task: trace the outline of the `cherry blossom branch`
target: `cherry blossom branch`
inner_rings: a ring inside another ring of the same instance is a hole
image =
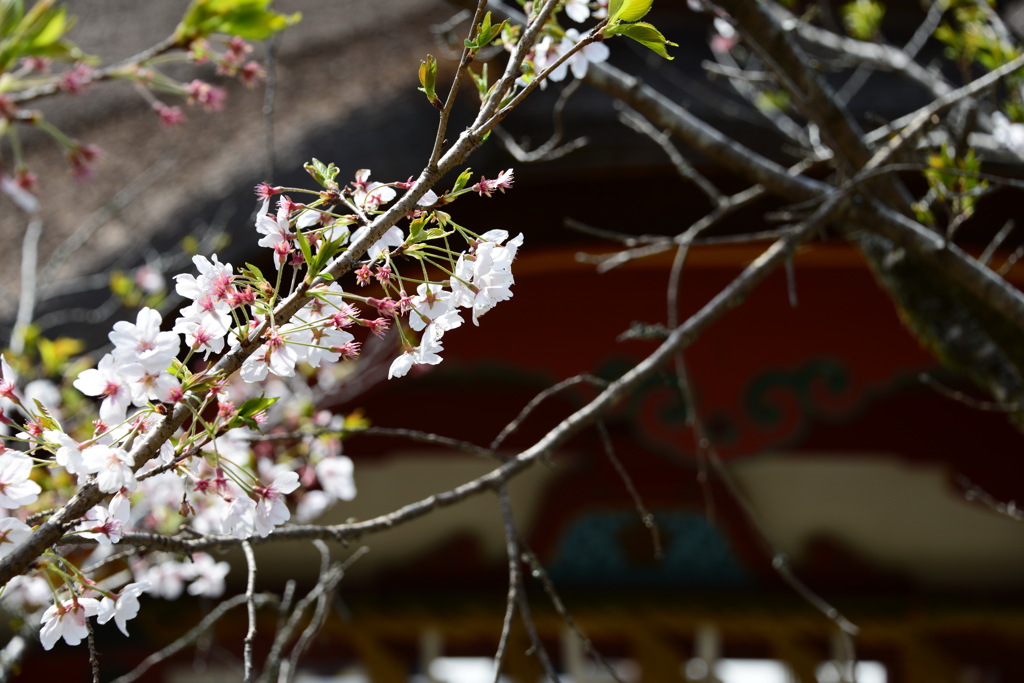
[[[134,55],[108,66],[93,70],[81,80],[83,86],[113,78],[120,72],[130,67],[141,64],[179,47],[179,41],[172,35],[158,43]],[[18,91],[8,95],[11,101],[19,104],[57,94],[61,91],[59,82],[52,82]]]
[[[475,150],[498,121],[494,115],[517,78],[521,64],[539,36],[544,23],[557,4],[558,0],[548,0],[540,9],[516,46],[503,74],[481,106],[475,122],[465,129],[453,145],[436,163],[429,161],[410,189],[384,212],[373,220],[364,236],[351,244],[348,249],[327,266],[324,271],[333,280],[337,280],[352,270],[357,259],[390,228],[410,213],[427,191],[446,174],[460,164]],[[93,480],[84,485],[61,509],[36,529],[28,539],[0,560],[0,585],[21,573],[48,547],[56,542],[87,511],[101,501],[105,495]],[[309,289],[329,282],[321,276],[311,281],[305,280],[277,306],[266,322],[233,350],[221,357],[209,372],[213,375],[227,377],[238,371],[244,361],[264,344],[263,334],[272,320],[278,325],[286,323],[310,300]],[[155,456],[161,446],[193,414],[189,402],[199,402],[204,392],[192,392],[165,414],[164,418],[135,444],[129,456],[137,469]],[[502,111],[507,113],[509,106],[504,104]]]
[[[737,305],[790,255],[794,249],[815,234],[825,222],[834,218],[836,212],[846,209],[846,193],[836,192],[809,219],[772,244],[739,275],[685,322],[671,331],[657,348],[618,379],[609,383],[596,397],[563,420],[532,445],[493,470],[450,490],[432,495],[386,514],[368,520],[332,525],[299,525],[277,528],[265,537],[253,537],[248,540],[255,545],[279,540],[318,539],[344,542],[389,529],[484,492],[494,490],[510,478],[519,474],[538,460],[548,457],[571,438],[610,410],[621,400],[671,360],[676,351],[692,343],[704,330]],[[191,539],[177,538],[145,533],[125,533],[120,542],[125,544],[184,553],[237,546],[241,541],[233,536],[213,535]],[[62,542],[73,545],[90,543],[87,539],[69,538]]]

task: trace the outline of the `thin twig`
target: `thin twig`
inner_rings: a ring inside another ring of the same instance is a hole
[[[276,68],[277,64],[277,35],[273,35],[265,43],[265,50],[264,69],[266,75],[264,81],[264,101],[262,109],[262,117],[264,128],[265,165],[264,173],[266,182],[272,184],[276,173],[277,161],[275,144],[274,119],[277,76]]]
[[[564,135],[564,124],[563,115],[565,107],[572,96],[580,87],[581,81],[574,80],[562,90],[552,110],[553,130],[551,137],[544,143],[532,150],[527,150],[517,143],[513,137],[500,126],[496,126],[494,131],[498,139],[505,148],[518,162],[531,163],[556,160],[588,144],[588,140],[585,136],[577,138],[564,144],[560,144]]]
[[[663,548],[658,528],[653,514],[648,510],[625,467],[617,456],[604,421],[597,421],[596,427],[600,436],[605,453],[622,481],[628,493],[633,500],[635,507],[643,525],[650,532],[654,558],[660,560],[663,554]]]
[[[497,490],[497,496],[500,504],[506,543],[506,549],[508,569],[508,587],[505,612],[502,623],[502,629],[494,659],[494,668],[493,683],[499,683],[505,651],[507,647],[521,584],[519,568],[519,551],[516,538],[518,533],[513,518],[506,484],[502,483]]]
[[[685,360],[685,353],[680,349],[673,356],[673,364],[676,380],[686,412],[686,425],[695,433],[697,444],[697,481],[700,486],[705,506],[705,514],[709,524],[714,524],[716,518],[714,497],[710,482],[706,445],[710,442],[697,408],[695,396]],[[670,272],[667,288],[667,323],[670,328],[678,327],[680,306],[678,299],[681,289],[681,281],[683,269],[689,248],[689,241],[683,241],[678,246]],[[697,223],[685,232],[690,239],[698,235]]]
[[[998,513],[1017,521],[1024,521],[1024,508],[1020,507],[1012,500],[1007,503],[998,500],[990,494],[975,484],[967,477],[963,475],[956,475],[955,482],[963,488],[965,500],[978,502]]]
[[[989,243],[978,259],[982,264],[988,266],[995,253],[1012,231],[1015,226],[1014,219],[1008,219]]]
[[[157,652],[150,655],[134,669],[130,672],[116,679],[111,683],[133,683],[145,676],[151,668],[171,657],[186,647],[194,643],[210,629],[230,610],[249,601],[249,595],[239,594],[221,602],[195,626],[179,638]],[[252,596],[256,605],[260,607],[275,603],[279,600],[276,595],[265,593]]]
[[[506,439],[510,435],[517,431],[523,422],[542,402],[565,389],[582,383],[586,383],[601,387],[607,385],[606,381],[590,375],[578,375],[567,379],[542,391],[529,402],[512,421],[508,423],[505,427],[495,438],[489,446],[492,451],[497,450]]]
[[[624,683],[615,670],[594,646],[592,642],[580,628],[566,608],[561,598],[543,565],[532,551],[523,544],[521,553],[531,569],[532,576],[540,582],[554,609],[583,646],[585,652],[596,660],[600,665],[616,683]]]
[[[412,429],[376,427],[366,427],[349,429],[343,428],[334,429],[330,428],[280,434],[254,435],[249,440],[254,442],[259,441],[288,441],[327,435],[352,436],[361,435],[405,438],[415,442],[448,447],[460,451],[495,459],[501,459],[493,451],[470,442]]]
[[[306,627],[300,635],[289,656],[287,663],[287,676],[283,678],[284,683],[288,683],[293,679],[298,667],[299,660],[311,644],[321,629],[325,621],[327,613],[327,607],[330,603],[331,590],[320,594],[317,598],[314,613]],[[314,539],[313,544],[321,554],[321,576],[325,576],[329,570],[330,560],[329,547],[322,541]]]
[[[945,385],[929,373],[921,373],[918,377],[921,382],[945,397],[969,407],[980,411],[1014,413],[1024,408],[1020,403],[1009,403],[978,400],[962,392]]]
[[[114,218],[177,164],[176,154],[166,154],[130,181],[105,204],[91,213],[76,227],[74,231],[53,250],[41,270],[49,275],[47,283],[42,289],[43,296],[48,295],[55,284],[52,275],[64,265],[101,228]]]
[[[89,655],[90,666],[93,683],[100,683],[99,655],[95,644],[94,625],[87,617],[84,622],[87,630],[87,644]]]
[[[251,544],[247,541],[243,541],[241,545],[245,555],[247,566],[247,580],[246,591],[248,627],[243,643],[244,679],[246,683],[250,683],[255,680],[253,660],[253,651],[256,634],[256,614],[255,591],[256,565],[255,556]]]
[[[1003,264],[997,271],[1000,276],[1005,276],[1016,264],[1024,254],[1024,244],[1022,244],[1009,255]]]
[[[38,262],[38,247],[43,227],[43,220],[37,215],[33,214],[28,223],[22,243],[21,276],[19,302],[14,325],[11,333],[10,344],[13,353],[17,355],[23,353],[25,346],[25,332],[33,320],[38,293],[37,288]]]
[[[334,564],[321,573],[315,586],[297,603],[291,613],[286,624],[277,634],[267,658],[267,662],[280,662],[284,648],[296,632],[306,610],[312,604],[320,600],[322,596],[329,596],[335,589],[344,576],[346,570],[356,561],[368,552],[368,548],[364,546],[355,551],[345,562]],[[268,683],[273,680],[274,674],[273,667],[267,666],[263,678],[263,682]]]
[[[704,176],[693,167],[672,143],[671,137],[666,131],[658,130],[645,118],[626,104],[620,101],[615,101],[615,107],[619,112],[619,120],[628,127],[652,140],[670,160],[678,173],[683,179],[692,181],[711,201],[714,205],[719,206],[726,200],[723,194]]]

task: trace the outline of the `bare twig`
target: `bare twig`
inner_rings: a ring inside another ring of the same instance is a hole
[[[717,206],[721,206],[725,199],[720,191],[691,165],[672,143],[671,138],[665,131],[660,131],[655,128],[642,116],[622,102],[618,101],[614,104],[619,113],[619,118],[622,123],[633,130],[648,137],[660,147],[673,164],[678,174],[685,180],[690,180]]]
[[[38,253],[38,246],[43,227],[43,221],[38,215],[32,214],[30,218],[22,242],[21,277],[19,301],[16,317],[10,340],[11,349],[16,354],[23,353],[25,345],[25,331],[32,321],[34,316],[37,297]]]
[[[344,576],[346,569],[369,551],[365,546],[355,551],[345,562],[325,566],[323,559],[325,555],[321,549],[321,573],[315,586],[294,607],[284,627],[278,631],[267,659],[268,663],[262,680],[267,683],[273,680],[276,670],[272,663],[281,661],[284,648],[294,635],[300,624],[307,608],[315,602],[326,605],[330,595],[336,588]],[[297,655],[294,649],[295,663],[289,662],[289,674],[294,674],[294,667],[308,643],[299,638],[303,648]],[[314,629],[313,633],[319,628],[318,615],[323,615],[319,608],[307,628]]]
[[[988,244],[983,252],[978,258],[979,262],[987,266],[989,265],[991,260],[995,253],[1012,231],[1015,226],[1015,222],[1011,219],[1006,221],[1002,227]]]
[[[587,137],[578,137],[562,145],[562,140],[564,136],[564,122],[563,117],[564,109],[570,98],[578,89],[581,82],[574,79],[570,84],[563,89],[552,110],[553,130],[551,137],[533,150],[526,150],[506,131],[500,126],[496,127],[494,131],[498,139],[508,152],[519,162],[530,163],[555,160],[585,146],[588,142]]]
[[[542,391],[527,404],[513,420],[509,422],[490,444],[491,451],[497,450],[506,439],[518,429],[526,418],[542,403],[550,397],[566,389],[581,383],[591,384],[597,386],[608,386],[606,381],[590,375],[578,375],[567,379]]]
[[[490,449],[479,446],[470,442],[412,429],[376,427],[347,429],[326,429],[312,431],[292,432],[281,434],[256,435],[251,437],[250,441],[276,441],[280,440],[289,441],[324,435],[353,435],[379,436],[405,438],[418,443],[443,446],[456,450],[495,459],[502,459]]]
[[[945,397],[974,409],[983,411],[1012,413],[1020,411],[1024,407],[1017,403],[1009,403],[978,400],[962,392],[945,385],[928,373],[920,373],[919,380],[923,383]]]
[[[616,471],[634,502],[635,507],[643,525],[650,532],[654,559],[661,559],[663,551],[660,535],[654,516],[647,508],[627,471],[619,458],[618,458],[604,422],[599,420],[596,425],[606,455]]]
[[[566,625],[583,646],[585,652],[596,660],[600,665],[616,683],[624,683],[615,670],[594,646],[592,642],[579,627],[567,609],[544,567],[537,557],[524,544],[521,552],[525,560],[530,566],[532,576],[540,582],[552,605],[558,615],[562,618]]]
[[[274,126],[275,99],[277,87],[277,36],[273,35],[265,44],[264,70],[266,75],[264,81],[264,101],[262,109],[262,116],[264,128],[265,166],[264,172],[265,182],[272,183],[276,172],[277,161]]]
[[[85,622],[87,633],[87,646],[89,654],[90,667],[93,683],[100,683],[99,654],[95,645],[94,624],[86,617]]]
[[[247,566],[246,600],[247,604],[248,627],[243,642],[244,679],[246,683],[250,683],[255,680],[253,657],[253,651],[256,634],[256,610],[255,589],[256,567],[255,557],[251,544],[247,541],[242,541],[241,545],[245,555]]]
[[[996,499],[990,494],[975,484],[964,475],[957,475],[955,481],[963,489],[965,500],[980,503],[1000,514],[1017,521],[1024,521],[1024,509],[1017,505],[1015,501],[1003,502]]]
[[[282,671],[279,681],[286,683],[293,679],[297,670],[299,661],[323,626],[327,615],[327,608],[330,603],[333,589],[320,592],[317,597],[313,615],[305,628],[294,645],[287,661],[287,669]],[[320,581],[324,580],[329,574],[330,568],[330,556],[328,546],[323,542],[316,539],[313,543],[321,554],[321,566]],[[342,565],[343,571],[367,550],[364,546],[352,556],[349,561]],[[299,610],[304,611],[306,605],[302,605]],[[269,663],[266,668],[270,671],[271,667]]]
[[[506,541],[506,548],[508,571],[508,587],[505,612],[502,624],[502,629],[494,659],[494,669],[493,682],[498,683],[500,679],[503,660],[510,634],[521,584],[519,569],[519,552],[516,537],[517,531],[512,516],[508,493],[506,484],[502,483],[497,490],[497,496],[500,504]]]
[[[61,268],[96,232],[114,218],[177,164],[175,155],[169,154],[162,157],[134,178],[111,198],[107,203],[87,216],[70,235],[53,250],[42,269],[44,273],[51,274],[46,285],[42,288],[43,296],[49,295],[55,284],[51,275]]]
[[[195,626],[179,638],[159,651],[149,656],[132,671],[116,679],[111,683],[133,683],[145,676],[149,669],[171,657],[186,647],[194,643],[210,629],[230,610],[249,601],[249,596],[240,594],[221,602]],[[252,596],[254,603],[259,607],[277,602],[277,595],[262,593]]]

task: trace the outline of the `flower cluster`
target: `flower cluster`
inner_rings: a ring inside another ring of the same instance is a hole
[[[72,382],[78,391],[99,401],[97,420],[76,430],[59,409],[60,399],[41,386],[21,388],[12,367],[0,356],[0,423],[20,430],[12,438],[20,447],[0,451],[0,541],[0,558],[10,553],[32,534],[32,509],[60,507],[63,495],[90,481],[107,497],[81,517],[70,533],[94,542],[89,561],[99,564],[129,534],[181,531],[243,539],[266,536],[293,518],[309,521],[333,503],[354,498],[353,462],[343,454],[338,434],[346,419],[321,412],[302,418],[282,412],[271,395],[308,393],[310,373],[332,372],[360,355],[359,331],[384,337],[391,330],[397,332],[399,352],[387,376],[402,377],[416,364],[439,364],[444,333],[461,325],[467,309],[474,324],[498,303],[512,297],[512,263],[524,238],[499,229],[477,234],[457,224],[441,209],[467,193],[486,197],[513,187],[512,169],[470,185],[468,169],[445,194],[425,193],[410,214],[369,242],[373,222],[412,182],[379,183],[363,169],[343,188],[335,182],[336,169],[317,163],[323,192],[260,186],[255,238],[274,255],[275,277],[268,281],[255,266],[237,270],[214,255],[193,257],[196,272],[174,276],[175,290],[185,301],[168,331],[158,310],[142,307],[133,321],[116,322],[108,336],[112,349]],[[127,622],[137,614],[142,593],[174,600],[180,594],[219,596],[229,565],[198,553],[188,563],[155,553],[132,560],[133,581],[117,591],[99,587],[74,561],[50,551],[34,572],[8,584],[3,601],[23,610],[41,610],[41,642],[48,649],[61,639],[74,646],[87,635],[87,620],[111,621],[127,635]],[[186,407],[192,417],[145,462],[137,462],[133,445],[154,429],[167,411]],[[270,412],[278,423],[309,434],[281,452],[253,447]],[[325,273],[332,257],[361,248],[352,291]],[[244,345],[254,346],[234,378],[218,372],[217,358]],[[287,319],[278,318],[277,303],[305,284],[306,305]],[[292,198],[303,191],[313,196],[303,205]],[[451,249],[456,236],[466,241],[463,251]],[[37,480],[49,477],[45,491]]]

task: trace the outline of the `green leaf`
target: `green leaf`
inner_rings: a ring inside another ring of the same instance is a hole
[[[298,243],[305,262],[310,270],[309,275],[311,276],[315,276],[316,272],[312,272],[313,262],[313,257],[311,247],[307,238],[303,231],[299,230],[296,234],[296,239]]]
[[[279,399],[276,397],[256,397],[246,400],[238,409],[238,415],[244,417],[252,417],[260,412],[269,408]]]
[[[73,20],[68,18],[67,11],[64,7],[54,7],[53,0],[40,0],[26,14],[20,2],[0,2],[0,71],[8,71],[17,60],[30,56],[60,59],[84,59],[85,57],[75,45],[64,37],[73,25]]]
[[[110,276],[110,281],[109,286],[112,293],[119,297],[124,297],[130,294],[135,288],[134,280],[121,271],[113,271]]]
[[[453,187],[452,192],[453,193],[460,191],[466,186],[471,178],[472,173],[470,168],[466,168],[458,177]]]
[[[424,234],[423,240],[426,241],[437,240],[454,233],[454,230],[445,230],[442,228],[437,227],[427,230]]]
[[[304,164],[304,168],[319,184],[327,189],[337,189],[337,184],[335,179],[339,172],[339,170],[333,163],[325,164],[314,157],[311,161]]]
[[[256,431],[261,431],[261,427],[254,417],[258,413],[269,408],[279,399],[276,398],[258,397],[246,400],[238,410],[238,414],[228,423],[232,427],[236,427],[242,424]]]
[[[265,281],[266,279],[259,268],[252,264],[246,263],[243,272],[248,271],[255,280]]]
[[[663,58],[670,60],[675,59],[667,53],[667,46],[678,47],[676,43],[669,41],[651,24],[644,22],[610,26],[603,31],[603,36],[608,37],[615,35],[622,35],[632,39],[650,49]]]
[[[60,7],[49,12],[41,13],[31,26],[26,27],[26,46],[30,49],[42,49],[50,46],[59,41],[70,28],[74,21],[68,21],[66,8]]]
[[[194,0],[173,35],[178,43],[184,45],[214,33],[222,33],[256,41],[264,40],[287,27],[296,23],[301,19],[301,13],[285,15],[267,9],[273,0]]]
[[[428,54],[426,60],[421,60],[419,71],[419,79],[422,87],[418,89],[426,94],[430,104],[441,109],[441,104],[436,92],[437,62],[436,58]]]
[[[58,374],[63,366],[70,362],[71,358],[81,353],[86,345],[80,340],[63,336],[53,341],[44,337],[39,337],[36,347],[39,353],[39,357],[48,376],[54,376]]]
[[[885,7],[874,0],[854,0],[842,6],[841,11],[846,28],[850,35],[855,38],[864,41],[871,40],[878,35],[885,12]]]
[[[781,90],[766,90],[759,93],[756,98],[755,105],[761,112],[768,112],[785,111],[790,105],[790,97],[787,91]]]
[[[609,7],[609,16],[608,21],[610,25],[619,22],[632,22],[637,21],[647,14],[651,8],[653,0],[612,0]]]
[[[329,273],[321,272],[326,265],[339,250],[341,239],[337,239],[327,241],[321,246],[310,265],[310,276],[319,276],[329,280],[335,279]]]
[[[24,15],[24,4],[23,0],[0,0],[0,36],[6,36],[10,35],[21,21]]]
[[[424,227],[427,221],[422,216],[412,221],[409,226],[409,239],[407,240],[409,244],[414,244],[422,240],[421,235]]]
[[[507,22],[505,21],[496,26],[492,26],[492,17],[491,12],[487,12],[482,22],[478,25],[478,29],[474,37],[465,41],[465,46],[471,50],[479,50],[493,42],[502,32]]]

